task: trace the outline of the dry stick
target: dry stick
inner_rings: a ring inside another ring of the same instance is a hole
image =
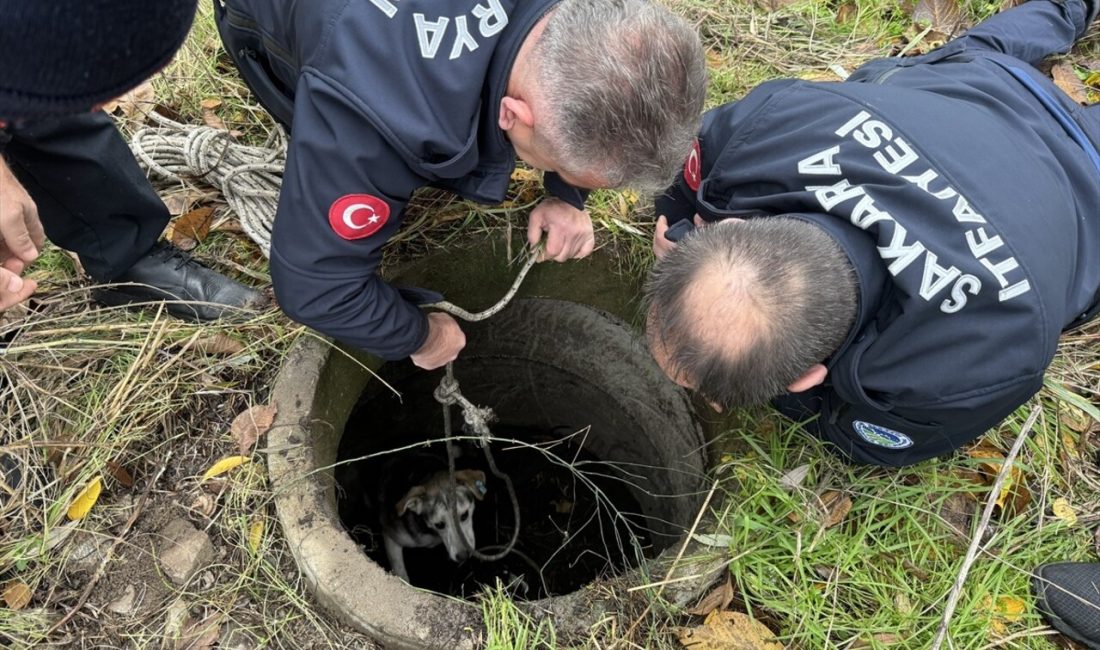
[[[950,593],[941,622],[932,646],[932,650],[939,650],[946,636],[949,624],[962,591],[962,588],[970,568],[977,556],[983,533],[987,528],[1002,485],[1009,474],[1014,460],[1031,430],[1041,411],[1041,405],[1035,404],[1011,449],[1007,455],[992,487],[979,524],[973,536],[962,566]]]
[[[146,487],[139,501],[136,505],[130,517],[105,554],[95,574],[82,593],[77,602],[58,623],[54,624],[46,633],[47,638],[67,623],[84,605],[95,587],[105,574],[105,570],[112,557],[115,550],[125,537],[140,514],[151,493],[152,489],[167,468],[173,451],[169,450],[163,464],[156,474]]]
[[[659,586],[656,593],[641,613],[623,636],[624,641],[630,639],[637,627],[651,610],[654,602],[662,595],[665,586],[670,582],[671,575],[682,558],[705,512],[719,483],[719,479],[715,479],[707,494],[685,539]]]

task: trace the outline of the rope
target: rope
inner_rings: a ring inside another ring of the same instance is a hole
[[[148,173],[165,180],[176,182],[191,181],[214,188],[222,193],[230,207],[236,214],[245,233],[260,246],[265,256],[270,256],[271,233],[286,160],[286,136],[281,127],[277,127],[262,146],[249,146],[235,141],[228,131],[205,126],[187,126],[151,111],[147,115],[156,125],[142,129],[133,135],[130,146],[135,156]]]
[[[445,374],[432,396],[442,405],[450,487],[450,513],[453,526],[460,531],[455,495],[457,491],[455,460],[456,456],[451,438],[452,424],[450,406],[457,404],[461,407],[466,426],[477,435],[491,473],[504,482],[512,504],[515,527],[510,541],[498,553],[488,554],[477,551],[463,533],[459,535],[466,549],[476,558],[485,562],[498,561],[513,552],[520,533],[520,510],[518,497],[513,483],[508,475],[499,470],[489,446],[491,432],[488,424],[497,418],[490,407],[478,407],[462,395],[453,371],[453,362],[448,362],[445,367]],[[468,321],[474,322],[486,319],[503,310],[515,295],[527,274],[537,261],[541,250],[541,246],[532,252],[508,291],[496,304],[481,312],[472,313],[444,300],[424,306],[436,308]]]

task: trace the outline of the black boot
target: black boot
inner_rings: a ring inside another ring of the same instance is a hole
[[[92,295],[98,302],[112,306],[165,301],[167,311],[174,316],[189,321],[210,321],[232,316],[263,307],[268,302],[262,294],[206,267],[197,262],[188,254],[169,243],[160,241],[127,271],[113,280],[113,284],[96,289]]]
[[[1084,645],[1091,650],[1100,650],[1100,563],[1072,563],[1068,562],[1043,565],[1036,569],[1032,579],[1032,586],[1037,598],[1037,606],[1053,627],[1068,637]]]

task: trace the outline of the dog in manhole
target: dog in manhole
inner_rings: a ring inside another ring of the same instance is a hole
[[[374,498],[379,512],[385,550],[392,572],[405,580],[409,580],[404,560],[404,548],[430,548],[443,544],[451,562],[460,563],[465,561],[476,544],[473,521],[476,502],[483,500],[487,490],[485,473],[480,470],[465,469],[454,472],[457,522],[453,520],[450,502],[451,489],[450,474],[446,468],[438,469],[441,458],[430,454],[412,454],[387,462],[377,478],[378,491],[373,495],[365,492],[364,497],[369,507]],[[464,543],[461,534],[468,542]]]

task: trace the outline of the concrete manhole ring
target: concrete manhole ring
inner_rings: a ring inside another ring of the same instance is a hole
[[[351,538],[338,517],[332,467],[347,418],[372,377],[367,368],[379,368],[381,361],[348,353],[324,341],[304,336],[288,355],[271,395],[279,415],[268,436],[268,465],[279,517],[288,543],[316,599],[335,616],[393,648],[476,648],[483,635],[480,614],[476,605],[411,587],[369,559]],[[632,416],[633,434],[608,440],[601,455],[616,461],[650,466],[645,489],[659,495],[679,495],[674,504],[658,503],[652,517],[670,522],[667,547],[649,568],[667,563],[680,547],[673,534],[688,529],[702,499],[701,488],[707,464],[703,434],[684,392],[663,378],[641,343],[620,320],[591,307],[558,300],[517,300],[507,310],[482,323],[464,325],[469,341],[462,358],[469,362],[498,357],[552,366],[585,379]],[[598,602],[600,589],[581,589],[574,593],[526,603],[531,614],[552,617],[560,640],[581,638],[605,611],[615,611],[615,602]],[[651,581],[635,569],[618,579],[636,585]],[[461,381],[462,364],[455,369]]]

